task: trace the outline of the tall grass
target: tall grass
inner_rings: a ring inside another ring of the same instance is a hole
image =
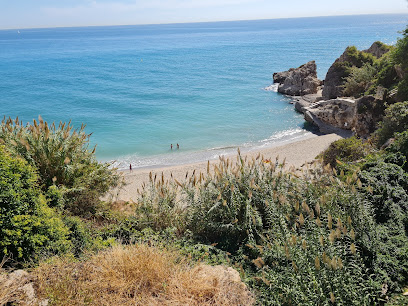
[[[197,241],[215,245],[216,247],[231,253],[233,260],[246,276],[248,281],[257,292],[258,301],[265,304],[324,304],[337,302],[341,304],[369,304],[377,301],[380,286],[370,274],[369,270],[362,258],[366,249],[371,248],[375,234],[375,228],[370,207],[358,193],[354,185],[358,184],[358,176],[354,175],[348,179],[337,178],[329,166],[306,170],[302,179],[292,173],[282,171],[283,165],[263,158],[246,159],[239,154],[236,160],[222,158],[219,163],[205,173],[195,173],[187,177],[185,182],[175,181],[167,186],[173,191],[179,189],[182,195],[178,197],[177,206],[185,209],[183,226],[178,230],[191,232]],[[150,205],[152,195],[163,191],[160,184],[152,185],[153,191],[144,194],[138,205]]]

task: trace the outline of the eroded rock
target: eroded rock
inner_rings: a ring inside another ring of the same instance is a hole
[[[278,92],[283,94],[295,96],[301,96],[309,94],[314,94],[318,92],[319,87],[322,83],[317,77],[316,65],[315,61],[311,61],[303,65],[298,68],[292,68],[287,71],[282,72],[274,73],[273,77],[274,83],[279,83]]]
[[[378,41],[372,44],[369,49],[363,50],[363,52],[369,53],[373,55],[378,58],[382,57],[382,56],[388,52],[389,52],[390,48],[384,44]]]
[[[334,99],[317,102],[308,107],[305,107],[305,119],[310,122],[314,123],[320,127],[315,121],[314,118],[318,118],[322,122],[335,128],[339,128],[345,130],[350,130],[354,127],[355,121],[356,105],[356,101],[351,99],[341,99],[337,98],[339,99]],[[306,116],[306,111],[308,113]]]

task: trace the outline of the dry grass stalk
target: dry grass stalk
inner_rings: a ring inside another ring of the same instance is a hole
[[[182,259],[177,253],[143,245],[117,246],[93,256],[85,262],[75,262],[59,259],[54,262],[42,264],[34,273],[36,277],[39,294],[45,298],[52,298],[51,302],[60,305],[80,305],[85,304],[102,305],[250,305],[255,302],[246,287],[240,280],[238,272],[234,270],[230,271],[220,266],[214,267],[203,265],[193,267]]]

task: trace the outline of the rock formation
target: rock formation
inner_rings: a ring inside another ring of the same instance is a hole
[[[356,100],[348,98],[339,98],[320,101],[306,105],[295,105],[297,109],[304,113],[305,120],[317,126],[322,133],[336,133],[345,136],[350,136],[354,133],[360,137],[365,137],[374,132],[379,121],[381,120],[383,111],[383,103],[373,96],[365,96]]]
[[[283,72],[274,73],[273,77],[274,83],[279,83],[278,92],[294,96],[293,100],[296,110],[304,114],[305,120],[317,126],[322,133],[336,133],[346,137],[355,134],[361,137],[369,136],[377,128],[377,124],[381,121],[384,110],[384,101],[392,99],[396,94],[396,90],[389,92],[383,87],[378,86],[375,96],[364,96],[358,99],[350,98],[342,98],[345,80],[349,73],[351,67],[361,67],[367,63],[372,64],[374,61],[374,57],[379,58],[388,52],[390,48],[380,42],[375,42],[367,50],[359,51],[354,47],[348,47],[340,57],[332,64],[327,73],[322,91],[320,87],[323,83],[317,79],[316,66],[314,60],[295,69],[293,68]],[[401,77],[398,73],[398,67],[394,67],[396,76]]]
[[[324,82],[324,86],[322,94],[325,99],[332,99],[343,96],[343,87],[345,83],[345,79],[348,75],[348,68],[354,66],[360,67],[365,63],[359,58],[358,54],[362,52],[371,54],[376,57],[379,58],[389,51],[388,47],[379,42],[374,42],[369,49],[363,51],[359,51],[354,47],[347,47],[343,54],[338,58],[335,61],[329,69],[326,75]]]
[[[363,52],[372,54],[373,55],[377,58],[380,58],[390,50],[390,47],[389,47],[378,41],[372,44],[369,49],[363,50]]]
[[[346,49],[342,55],[338,58],[335,61],[331,66],[328,71],[324,82],[324,86],[322,94],[325,99],[333,99],[342,96],[344,81],[344,79],[347,75],[345,68],[347,64],[352,59],[348,55],[348,49]]]
[[[314,103],[307,107],[304,107],[305,120],[310,122],[319,127],[320,131],[323,133],[335,133],[342,134],[346,136],[351,135],[351,130],[355,124],[356,101],[350,99],[332,99]]]
[[[278,90],[279,93],[296,96],[297,95],[301,96],[309,94],[313,94],[317,93],[318,89],[322,82],[317,78],[317,74],[316,65],[315,61],[311,61],[303,65],[298,68],[292,68],[287,71],[275,73],[274,72],[273,77],[274,83],[279,83]]]

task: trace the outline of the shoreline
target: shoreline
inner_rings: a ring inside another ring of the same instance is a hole
[[[194,170],[197,173],[206,173],[207,163],[209,162],[211,166],[218,163],[218,159],[209,160],[209,161],[182,164],[162,167],[156,167],[136,168],[132,170],[117,170],[123,175],[126,185],[120,190],[113,190],[103,198],[106,200],[136,202],[138,195],[138,189],[141,190],[143,183],[149,182],[149,174],[160,176],[163,174],[164,179],[168,180],[172,177],[180,181],[184,181],[187,175],[192,174]],[[279,144],[275,146],[241,153],[242,157],[255,158],[259,154],[263,155],[265,159],[274,160],[279,157],[279,161],[286,159],[286,167],[293,167],[298,168],[302,166],[306,163],[311,162],[334,141],[344,138],[336,134],[329,134],[325,135],[315,135],[285,144]],[[223,155],[228,158],[233,158],[237,156],[237,153]]]
[[[166,168],[188,164],[195,164],[214,160],[218,160],[218,156],[226,156],[235,155],[239,148],[241,153],[245,154],[288,144],[305,139],[311,138],[322,134],[312,129],[308,129],[303,127],[286,130],[276,133],[265,139],[252,143],[243,143],[239,145],[223,146],[204,149],[193,151],[181,149],[182,150],[175,149],[165,153],[146,156],[129,155],[121,156],[113,160],[105,160],[111,164],[121,172],[125,172],[129,169],[129,165],[132,165],[133,170],[154,169]]]

